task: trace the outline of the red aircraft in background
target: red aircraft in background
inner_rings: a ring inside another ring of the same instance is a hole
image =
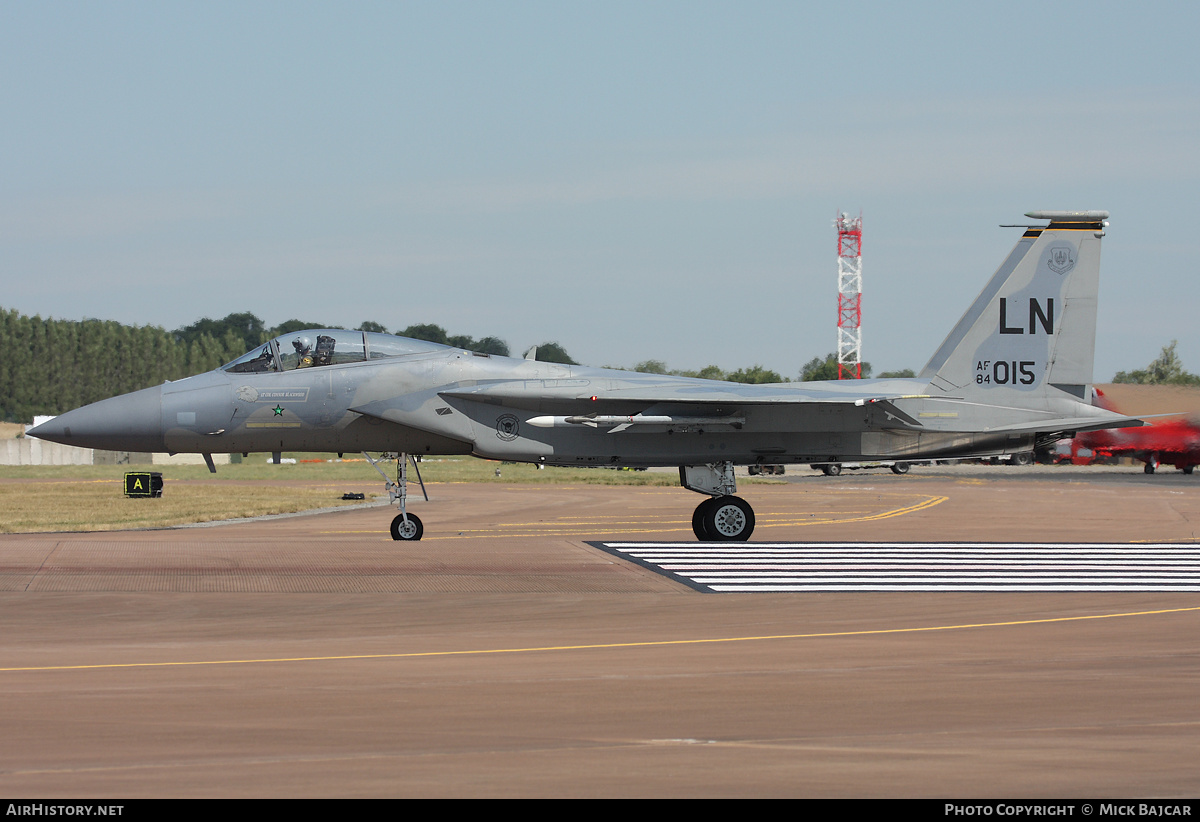
[[[1080,449],[1090,449],[1093,453],[1092,463],[1116,456],[1128,456],[1145,463],[1144,473],[1151,474],[1161,465],[1172,465],[1188,474],[1193,473],[1194,467],[1200,463],[1200,416],[1193,414],[1183,418],[1175,417],[1138,428],[1081,432],[1071,442],[1071,461],[1077,463],[1089,462],[1079,457]],[[1114,411],[1112,402],[1097,388],[1096,405]]]

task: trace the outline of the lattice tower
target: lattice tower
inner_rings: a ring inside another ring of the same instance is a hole
[[[862,236],[862,217],[851,218],[847,213],[842,213],[837,218],[838,246],[838,379],[861,379],[862,266],[861,256]]]

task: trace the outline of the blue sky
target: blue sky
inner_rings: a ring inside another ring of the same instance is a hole
[[[1200,174],[1200,64],[1195,43],[1200,5],[1164,2],[1140,11],[1131,4],[937,3],[873,4],[603,2],[268,3],[0,2],[0,273],[4,308],[64,318],[96,317],[169,327],[248,309],[272,324],[293,317],[350,326],[372,319],[392,329],[432,321],[455,333],[502,336],[515,350],[555,339],[583,363],[629,366],[651,357],[677,368],[767,366],[789,376],[836,344],[836,211],[864,216],[864,358],[880,369],[920,368],[1016,240],[1016,230],[997,228],[1032,209],[1107,209],[1114,215],[1104,249],[1096,380],[1145,365],[1173,338],[1188,369],[1200,373],[1199,240],[1190,220]]]

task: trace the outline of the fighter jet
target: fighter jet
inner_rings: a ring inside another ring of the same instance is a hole
[[[1196,466],[1200,464],[1200,414],[1193,413],[1185,416],[1169,415],[1152,415],[1170,417],[1136,430],[1122,431],[1093,431],[1084,433],[1074,439],[1072,452],[1079,448],[1090,449],[1093,454],[1111,457],[1122,455],[1143,462],[1145,474],[1153,474],[1161,465],[1172,465],[1186,474],[1193,474]],[[1096,405],[1111,411],[1117,411],[1116,404],[1097,389]]]
[[[384,451],[397,454],[398,482],[391,486],[401,509],[390,529],[395,540],[420,540],[424,526],[405,506],[407,454],[457,454],[554,466],[678,466],[681,486],[705,496],[692,517],[694,534],[704,541],[748,540],[756,522],[751,506],[736,495],[736,465],[928,459],[1020,453],[1085,430],[1139,426],[1142,421],[1094,406],[1092,385],[1101,238],[1108,223],[1108,211],[1034,211],[1015,247],[916,378],[750,385],[513,359],[376,333],[318,328],[277,337],[215,371],[99,402],[68,412],[31,430],[30,435],[73,445],[112,450],[202,453],[212,469],[211,453]]]

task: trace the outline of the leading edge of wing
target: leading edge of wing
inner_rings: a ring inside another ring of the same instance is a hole
[[[596,385],[602,380],[523,380],[492,383],[441,391],[441,396],[480,401],[499,401],[513,405],[544,400],[573,400],[593,402],[712,404],[780,404],[805,403],[862,404],[866,402],[924,396],[917,393],[926,386],[896,385],[896,381],[886,380],[869,386],[860,381],[822,382],[804,386],[792,383],[762,384],[723,383],[712,381],[654,383],[640,386],[606,388]]]

